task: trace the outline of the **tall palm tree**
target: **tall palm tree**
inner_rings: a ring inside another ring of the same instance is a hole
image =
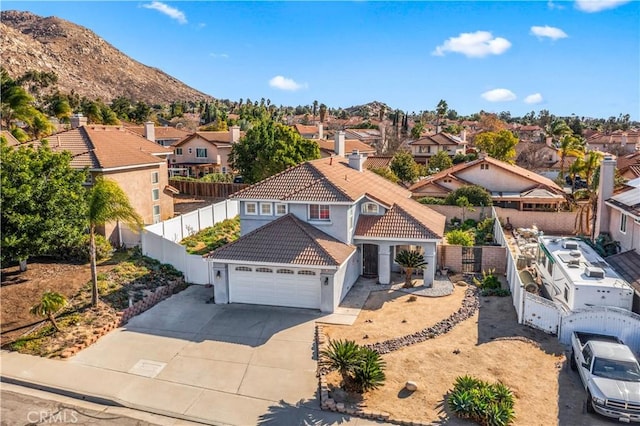
[[[36,315],[47,318],[51,323],[56,331],[60,331],[59,327],[55,319],[55,314],[68,304],[67,300],[62,294],[55,292],[47,291],[42,295],[41,300],[30,308],[30,314]]]
[[[92,306],[96,306],[98,301],[97,273],[95,236],[96,228],[110,222],[119,221],[123,222],[133,229],[139,229],[142,225],[142,219],[131,205],[126,194],[115,181],[104,179],[98,176],[90,193],[89,200],[89,209],[90,253],[92,285]]]
[[[573,134],[571,128],[567,125],[565,121],[560,119],[555,119],[545,126],[545,132],[547,137],[551,137],[553,143],[555,144],[559,142],[562,137]]]
[[[424,256],[419,252],[415,250],[402,250],[398,252],[395,258],[395,262],[405,269],[406,276],[405,281],[404,287],[409,288],[413,287],[412,278],[412,274],[414,269],[423,267],[426,263]]]
[[[584,146],[582,142],[582,138],[574,136],[570,134],[563,135],[559,141],[558,147],[560,159],[560,177],[563,178],[566,159],[567,156],[573,156],[578,157],[584,150]]]

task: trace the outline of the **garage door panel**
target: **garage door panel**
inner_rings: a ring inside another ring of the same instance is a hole
[[[288,269],[284,272],[295,272],[293,273],[277,273],[275,268],[272,272],[257,272],[253,268],[251,272],[243,270],[237,272],[233,266],[230,271],[230,302],[306,308],[320,309],[320,282],[319,275],[298,274],[298,270]],[[247,270],[248,267],[241,267]]]

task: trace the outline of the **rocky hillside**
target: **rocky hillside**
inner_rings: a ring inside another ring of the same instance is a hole
[[[41,17],[28,12],[14,11],[2,11],[0,19],[0,44],[1,64],[8,72],[11,77],[15,78],[30,70],[45,72],[55,72],[58,76],[58,86],[61,91],[68,93],[73,90],[80,95],[93,100],[98,98],[108,103],[116,97],[123,96],[135,101],[141,100],[151,104],[164,104],[177,100],[190,100],[211,99],[211,97],[188,86],[158,69],[146,66],[130,58],[88,29],[56,17]]]

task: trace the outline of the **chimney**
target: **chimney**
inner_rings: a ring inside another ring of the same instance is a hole
[[[318,129],[318,139],[320,140],[324,139],[323,129],[323,125],[322,123],[318,123],[317,125]]]
[[[350,167],[360,172],[364,171],[363,170],[363,166],[365,161],[365,157],[361,154],[360,154],[358,150],[354,150],[348,158]]]
[[[441,133],[441,126],[439,123],[436,128],[436,134],[437,134]]]
[[[460,137],[463,142],[466,142],[466,129],[463,129],[461,133],[460,132]]]
[[[152,142],[155,142],[155,127],[153,122],[149,121],[144,123],[144,137],[148,140]]]
[[[231,126],[229,130],[230,134],[230,141],[231,143],[235,143],[239,141],[240,137],[240,127],[236,125],[237,126]]]
[[[609,232],[609,211],[604,202],[613,195],[614,185],[614,175],[617,162],[612,155],[605,155],[600,167],[600,175],[598,197],[597,210],[593,232],[593,239],[597,238],[601,232]]]
[[[345,149],[345,132],[341,130],[335,133],[335,137],[334,150],[335,154],[341,157],[345,157],[346,156]]]
[[[84,117],[82,113],[79,113],[72,115],[70,119],[70,123],[73,130],[79,127],[87,125],[88,121],[87,117]]]
[[[627,133],[622,133],[621,138],[621,146],[624,147],[626,146],[628,140],[627,139]]]
[[[553,148],[552,137],[546,137],[545,141],[546,145],[546,146],[551,147]]]

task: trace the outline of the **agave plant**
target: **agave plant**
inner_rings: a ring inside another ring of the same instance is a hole
[[[397,253],[395,258],[395,262],[405,269],[406,277],[404,287],[409,288],[413,287],[412,278],[413,270],[425,266],[426,262],[424,256],[419,252],[415,250],[402,250]]]
[[[333,340],[329,342],[328,348],[321,352],[322,359],[322,364],[325,365],[334,370],[338,370],[345,382],[349,379],[349,374],[360,364],[362,357],[361,347],[351,340]]]
[[[386,364],[379,354],[379,353],[372,349],[368,348],[360,348],[361,358],[360,362],[353,371],[355,385],[357,386],[360,392],[364,392],[375,389],[382,385],[386,378],[384,371]]]
[[[30,308],[30,312],[31,314],[47,318],[49,320],[56,331],[60,331],[60,330],[55,318],[55,314],[68,304],[67,300],[62,294],[55,292],[47,291],[42,296],[39,302]]]
[[[454,388],[447,400],[450,409],[458,416],[462,418],[469,418],[484,426],[506,426],[512,423],[515,416],[513,409],[514,400],[512,391],[502,383],[491,384],[469,376],[460,376],[455,381]]]

